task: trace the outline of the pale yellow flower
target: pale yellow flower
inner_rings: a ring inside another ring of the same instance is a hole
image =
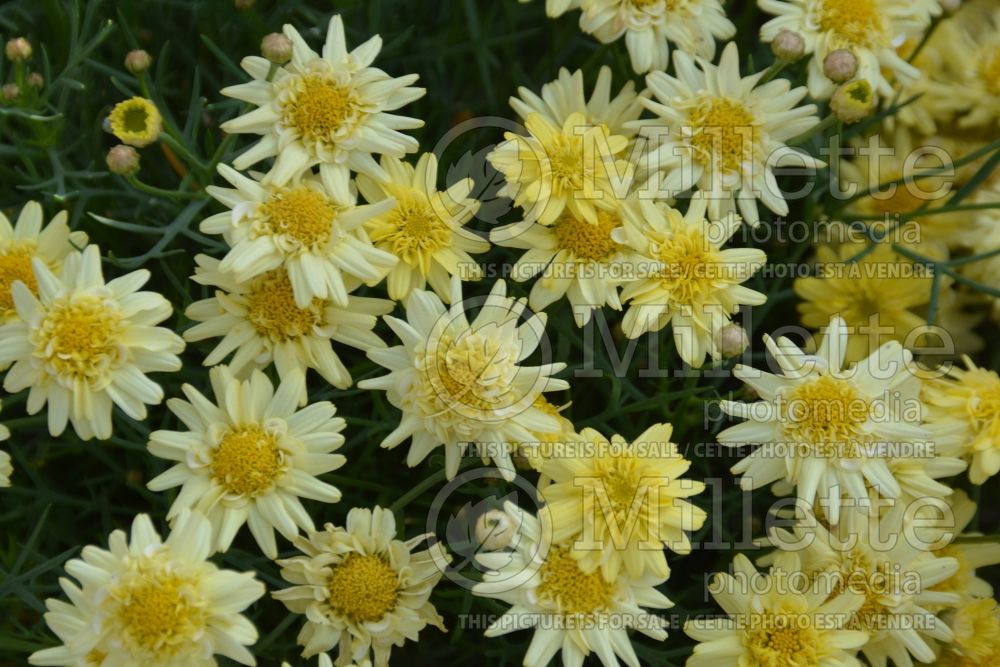
[[[298,410],[300,371],[293,371],[276,389],[261,371],[254,371],[248,380],[238,381],[226,366],[215,366],[209,373],[215,402],[187,383],[182,388],[188,400],[170,399],[167,404],[189,430],[181,431],[157,430],[150,434],[149,453],[177,463],[147,483],[153,492],[182,487],[167,516],[170,521],[189,508],[203,513],[213,526],[213,549],[226,552],[241,527],[246,523],[265,556],[272,559],[278,557],[274,529],[291,541],[298,536],[299,530],[314,531],[314,523],[300,501],[300,497],[330,503],[339,501],[341,492],[318,477],[343,466],[346,457],[332,453],[343,444],[344,419],[335,416],[336,408],[329,401],[317,402]]]
[[[115,137],[127,145],[138,147],[144,147],[157,140],[162,130],[162,118],[157,108],[151,100],[139,97],[133,97],[128,100],[118,103],[112,110],[108,118],[111,130]]]
[[[393,513],[380,507],[370,509],[355,508],[348,512],[345,529],[328,523],[324,529],[293,540],[303,555],[278,561],[282,577],[294,586],[272,593],[293,612],[305,615],[306,621],[297,639],[307,658],[339,647],[338,667],[369,658],[376,667],[387,667],[392,646],[400,646],[407,640],[416,641],[418,633],[429,624],[445,631],[444,623],[429,598],[449,559],[440,542],[420,552],[414,549],[430,536],[420,535],[404,542],[396,538],[396,525]]]
[[[167,540],[161,540],[148,516],[142,513],[133,520],[130,538],[122,529],[110,533],[108,550],[93,546],[84,547],[81,558],[68,561],[65,571],[80,583],[64,578],[59,582],[70,601],[47,599],[45,620],[64,645],[35,652],[28,658],[31,665],[75,667],[98,665],[105,667],[216,667],[215,653],[247,666],[257,664],[246,647],[255,643],[259,635],[253,624],[240,613],[262,596],[266,588],[251,574],[219,569],[207,559],[212,552],[209,522],[198,513],[185,512],[179,515]]]
[[[47,404],[48,428],[53,437],[62,433],[68,421],[80,437],[106,439],[112,435],[112,404],[117,405],[128,416],[139,421],[146,418],[146,405],[160,403],[164,397],[161,387],[146,376],[149,372],[178,371],[182,365],[177,355],[185,348],[182,339],[171,330],[157,325],[171,315],[172,306],[161,294],[139,290],[150,278],[149,270],[138,270],[105,283],[98,246],[92,245],[82,252],[73,252],[66,258],[61,276],[55,276],[40,258],[32,261],[38,288],[37,298],[23,282],[15,282],[12,295],[19,319],[0,327],[0,366],[13,362],[3,384],[9,393],[28,388],[27,413],[36,414]]]

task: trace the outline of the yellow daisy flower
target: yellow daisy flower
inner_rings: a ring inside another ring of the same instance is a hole
[[[936,82],[931,95],[934,104],[940,109],[954,115],[958,128],[979,128],[995,131],[1000,123],[1000,44],[1000,10],[990,3],[967,3],[971,5],[951,22],[958,28],[951,31],[953,38],[941,45],[951,66],[948,77],[941,83]]]
[[[815,254],[816,276],[797,278],[794,283],[795,293],[803,300],[797,305],[803,325],[815,330],[825,327],[832,317],[841,317],[849,328],[850,335],[845,357],[847,361],[858,361],[868,356],[888,341],[904,342],[911,347],[918,343],[920,332],[927,329],[926,317],[915,313],[929,303],[933,278],[929,270],[896,253],[888,243],[880,243],[870,252],[856,262],[848,262],[867,248],[865,243],[847,242],[836,248],[824,245],[818,246]],[[949,285],[947,279],[941,282],[944,289]]]
[[[443,621],[428,598],[443,574],[442,566],[449,558],[440,542],[424,550],[414,550],[431,535],[425,534],[403,541],[396,539],[396,524],[392,512],[376,506],[373,510],[358,508],[349,511],[344,529],[328,523],[323,530],[294,540],[295,545],[304,555],[278,561],[282,577],[294,586],[273,593],[291,612],[305,615],[306,621],[297,639],[306,658],[340,647],[338,666],[369,658],[376,667],[388,667],[392,645],[401,646],[406,639],[416,642],[418,634],[428,623],[445,632]]]
[[[718,433],[718,441],[733,448],[753,444],[762,445],[732,468],[733,473],[742,474],[741,487],[747,491],[781,480],[795,486],[799,500],[812,508],[818,504],[832,524],[838,522],[843,494],[847,494],[847,505],[869,498],[869,487],[874,487],[879,497],[897,499],[904,495],[900,482],[894,477],[891,462],[898,458],[917,468],[911,475],[923,468],[923,487],[930,490],[943,488],[931,484],[926,463],[936,454],[930,432],[922,426],[924,408],[919,398],[921,380],[911,372],[912,354],[892,340],[859,363],[845,366],[844,358],[848,337],[843,319],[834,318],[815,354],[807,354],[787,338],[764,337],[765,345],[782,371],[782,376],[737,364],[733,374],[753,389],[761,399],[750,404],[723,400],[719,405],[724,413],[747,420]]]
[[[641,259],[632,248],[614,238],[614,231],[623,225],[623,205],[607,209],[598,209],[596,223],[577,217],[567,208],[551,226],[527,220],[495,228],[490,233],[490,241],[496,245],[526,250],[509,272],[515,280],[523,281],[539,275],[530,292],[529,305],[533,311],[539,311],[565,296],[573,307],[574,318],[578,326],[584,326],[591,318],[593,311],[606,305],[616,310],[622,309],[618,288],[629,279],[630,271]]]
[[[783,550],[797,552],[803,572],[811,578],[813,587],[833,582],[836,590],[845,590],[863,595],[863,603],[850,617],[845,628],[868,633],[868,641],[860,648],[869,665],[886,665],[890,658],[894,664],[912,666],[912,659],[925,663],[934,661],[934,642],[951,642],[954,636],[948,625],[930,610],[956,606],[962,598],[956,593],[937,591],[932,587],[953,575],[959,566],[954,558],[934,556],[913,540],[908,539],[902,528],[907,508],[897,503],[880,517],[870,515],[871,505],[860,504],[844,510],[839,525],[829,528],[808,513],[789,531],[779,527],[772,531],[768,541]]]
[[[393,203],[388,199],[369,205],[356,206],[354,194],[342,198],[327,190],[319,178],[305,174],[282,186],[249,178],[225,165],[219,165],[219,171],[236,189],[209,186],[206,191],[232,210],[205,218],[199,228],[206,234],[221,234],[231,249],[222,260],[219,270],[233,273],[236,280],[245,282],[268,271],[281,268],[287,271],[293,287],[296,305],[304,309],[314,298],[329,299],[340,306],[347,306],[349,288],[345,285],[353,280],[372,285],[378,284],[397,261],[396,256],[375,248],[362,228],[366,221],[389,210]]]
[[[490,244],[474,232],[464,227],[478,211],[480,202],[470,196],[474,183],[471,178],[462,179],[441,192],[437,191],[438,163],[435,154],[423,153],[415,166],[384,155],[380,164],[390,180],[378,181],[364,175],[358,175],[357,185],[362,195],[371,204],[393,199],[392,207],[365,221],[364,226],[375,247],[397,257],[398,261],[388,273],[387,286],[390,299],[403,302],[413,289],[425,289],[428,283],[439,296],[447,302],[450,290],[450,276],[458,275],[462,280],[479,280],[483,272],[470,254],[487,252]]]
[[[543,460],[542,473],[553,481],[540,492],[546,504],[540,515],[543,522],[551,521],[552,538],[555,543],[574,544],[569,554],[585,573],[600,570],[606,581],[613,582],[622,571],[635,580],[647,573],[666,579],[669,575],[664,548],[683,554],[690,553],[691,546],[687,533],[699,529],[707,518],[704,511],[685,500],[704,491],[704,483],[680,478],[691,466],[671,441],[671,424],[655,424],[629,443],[620,435],[612,435],[610,440],[595,430],[586,427],[579,434],[579,441],[563,453]]]
[[[245,169],[269,157],[276,159],[268,178],[280,187],[309,167],[319,165],[320,175],[328,191],[340,201],[348,198],[351,170],[379,178],[386,176],[371,154],[378,153],[399,157],[419,149],[417,140],[399,131],[420,128],[424,121],[392,113],[424,95],[424,89],[411,86],[418,78],[415,73],[395,78],[371,66],[383,43],[377,35],[349,52],[346,45],[343,21],[338,14],[330,19],[321,56],[309,47],[295,28],[286,24],[282,31],[293,43],[292,60],[271,74],[272,63],[262,57],[252,56],[243,59],[240,66],[253,78],[250,82],[224,88],[222,94],[256,106],[254,110],[220,125],[224,132],[258,134],[263,138],[233,161],[235,169]]]
[[[717,221],[705,220],[707,201],[703,198],[691,200],[686,216],[666,205],[640,199],[638,210],[626,209],[626,225],[615,237],[636,249],[640,258],[635,280],[623,286],[621,298],[629,306],[622,322],[623,331],[630,338],[637,338],[650,331],[658,331],[671,323],[676,348],[680,357],[691,366],[700,367],[707,353],[713,360],[723,357],[717,341],[719,332],[742,305],[760,305],[766,301],[766,295],[741,285],[765,264],[766,256],[762,250],[747,248],[722,248],[740,226],[740,218],[730,214]]]
[[[531,440],[516,443],[512,443],[514,453],[523,459],[531,469],[539,472],[543,471],[544,461],[555,454],[557,448],[565,448],[567,444],[578,441],[579,437],[572,422],[560,413],[570,405],[557,406],[548,401],[541,393],[534,402],[534,406],[546,414],[554,417],[558,425],[555,429],[548,431],[533,431]],[[539,489],[549,482],[544,474],[540,477]]]
[[[173,307],[158,293],[138,290],[150,279],[149,270],[138,270],[105,283],[98,246],[91,245],[66,257],[61,276],[55,276],[40,258],[33,259],[33,269],[38,288],[37,298],[22,281],[13,285],[13,298],[19,319],[0,327],[0,365],[13,363],[5,378],[4,389],[11,393],[28,388],[27,413],[36,414],[47,404],[48,426],[51,436],[61,435],[69,421],[81,439],[108,439],[112,432],[112,404],[116,405],[131,418],[142,421],[146,416],[146,404],[159,404],[163,398],[162,388],[145,375],[150,372],[178,371],[182,364],[177,355],[184,349],[184,341],[168,328],[155,326],[170,316]]]
[[[156,141],[162,130],[162,118],[157,108],[151,100],[139,97],[133,97],[128,100],[118,103],[112,110],[108,118],[111,130],[115,137],[127,145],[138,147],[144,147]]]
[[[199,513],[184,512],[178,517],[168,538],[163,542],[147,515],[141,513],[133,520],[130,539],[121,529],[110,533],[108,550],[93,546],[84,547],[81,558],[68,561],[66,571],[80,583],[64,578],[59,581],[70,602],[48,599],[45,620],[64,645],[35,652],[28,660],[33,665],[77,667],[84,665],[144,665],[150,667],[215,667],[215,653],[247,666],[257,664],[246,647],[255,643],[259,635],[253,624],[240,613],[265,594],[265,588],[252,574],[221,570],[206,559],[211,555],[211,526]]]
[[[728,18],[720,0],[587,0],[582,3],[583,13],[580,20],[581,30],[592,35],[605,44],[613,42],[624,36],[632,67],[636,73],[644,74],[653,70],[667,70],[669,65],[669,42],[673,43],[682,51],[708,59],[714,57],[716,40],[729,40],[736,35],[736,27]]]
[[[921,396],[928,407],[928,422],[950,430],[960,446],[961,455],[970,459],[969,478],[975,484],[983,484],[987,479],[1000,472],[1000,377],[995,371],[977,367],[968,356],[964,357],[965,370],[953,366],[946,377],[926,382]]]
[[[858,60],[857,78],[866,79],[879,95],[891,98],[893,91],[889,75],[905,82],[917,79],[921,72],[897,53],[896,46],[908,36],[919,37],[941,11],[939,0],[757,0],[761,9],[775,16],[762,27],[760,34],[763,41],[770,42],[783,30],[795,31],[805,39],[806,53],[811,55],[808,66],[808,85],[810,96],[819,99],[830,98],[837,85],[824,75],[823,62],[827,55],[838,49],[848,49]]]
[[[937,667],[986,667],[1000,664],[1000,608],[994,598],[971,600],[959,607],[948,615],[947,619],[954,635],[954,642],[943,647],[937,661],[933,664]]]
[[[277,557],[274,529],[291,541],[299,535],[299,529],[312,532],[316,527],[300,501],[300,497],[330,503],[339,501],[342,493],[335,487],[319,480],[319,476],[342,467],[346,457],[332,453],[343,444],[344,419],[334,416],[337,410],[330,402],[317,402],[298,410],[300,371],[293,371],[276,389],[262,372],[255,370],[248,380],[238,381],[226,366],[215,366],[209,373],[215,403],[187,383],[182,388],[189,401],[171,399],[167,405],[187,425],[188,431],[157,430],[151,433],[148,449],[154,455],[177,463],[146,484],[153,492],[182,487],[167,516],[169,521],[188,508],[204,513],[212,525],[214,550],[227,551],[241,526],[246,523],[265,556],[272,559]]]
[[[698,642],[686,664],[690,667],[719,667],[726,665],[777,667],[784,665],[836,665],[840,667],[861,667],[855,653],[869,639],[866,632],[848,626],[850,618],[863,604],[864,596],[852,591],[836,591],[831,580],[821,580],[812,586],[796,586],[796,576],[801,573],[797,554],[789,553],[780,556],[767,574],[760,574],[745,555],[738,553],[733,562],[733,573],[717,573],[709,586],[710,591],[725,613],[723,617],[695,618],[685,622],[684,632]]]
[[[55,276],[60,275],[65,257],[75,249],[83,249],[88,240],[87,233],[80,231],[70,231],[67,224],[68,214],[64,211],[59,212],[47,225],[43,225],[43,210],[38,202],[28,202],[22,208],[14,225],[0,211],[0,323],[9,322],[17,318],[11,288],[16,281],[24,283],[32,293],[37,295],[38,288],[32,267],[32,259],[38,257]]]
[[[273,363],[282,380],[300,369],[300,405],[306,402],[305,371],[315,369],[325,381],[341,389],[352,384],[351,375],[333,347],[333,341],[363,350],[385,347],[385,343],[373,331],[378,317],[392,311],[393,303],[385,299],[350,295],[344,308],[328,300],[316,299],[302,309],[296,304],[289,276],[281,269],[272,270],[245,282],[236,281],[232,275],[219,271],[219,260],[200,254],[195,259],[197,266],[193,281],[216,288],[214,296],[192,303],[185,312],[186,317],[199,323],[184,332],[184,338],[192,342],[215,338],[221,339],[204,361],[205,366],[217,365],[231,355],[229,366],[235,375],[245,377],[250,369],[262,369]]]
[[[609,582],[598,572],[584,573],[565,545],[552,544],[549,535],[536,519],[508,501],[504,508],[519,528],[519,534],[513,545],[513,551],[477,553],[476,560],[489,570],[472,589],[474,595],[499,600],[510,605],[506,612],[492,623],[485,633],[486,637],[499,637],[518,630],[534,628],[534,634],[523,660],[524,667],[546,667],[561,650],[563,665],[582,665],[586,657],[594,653],[604,667],[618,667],[620,659],[631,667],[636,667],[640,664],[629,637],[629,629],[658,641],[665,640],[667,620],[644,609],[668,609],[674,604],[656,589],[665,580],[650,573],[637,580],[624,574]]]
[[[696,186],[709,200],[709,217],[715,221],[738,206],[743,219],[754,226],[759,223],[757,198],[777,215],[788,215],[788,206],[774,176],[773,169],[784,166],[813,169],[821,168],[825,164],[798,149],[787,146],[784,142],[814,127],[818,122],[815,105],[796,106],[807,95],[804,86],[792,89],[788,80],[779,78],[757,86],[763,73],[741,78],[737,45],[733,41],[724,48],[718,66],[677,50],[673,57],[677,78],[658,70],[647,75],[646,82],[656,100],[644,99],[643,104],[658,117],[644,160],[652,175],[644,188],[669,198]]]
[[[552,432],[560,427],[556,419],[534,406],[537,397],[544,392],[569,388],[566,381],[550,377],[564,368],[564,363],[545,363],[539,366],[520,365],[544,339],[545,314],[525,316],[526,302],[507,297],[505,282],[497,281],[470,324],[466,314],[474,302],[463,303],[460,280],[453,278],[450,309],[435,294],[419,290],[413,291],[406,305],[407,321],[388,316],[384,319],[402,341],[402,345],[383,350],[368,350],[368,357],[391,372],[387,375],[358,382],[359,389],[386,390],[388,401],[402,411],[401,423],[382,440],[381,447],[394,448],[408,438],[412,439],[406,465],[415,466],[437,447],[444,445],[446,477],[454,478],[467,447],[481,452],[485,460],[491,457],[505,478],[513,480],[514,470],[510,456],[511,444],[533,440],[532,432]]]
[[[509,131],[488,157],[489,161],[504,177],[506,182],[497,194],[511,198],[515,205],[523,209],[525,219],[551,225],[567,210],[576,217],[597,224],[597,209],[611,207],[626,195],[631,184],[634,170],[628,155],[629,140],[625,136],[613,134],[607,126],[591,124],[581,109],[569,114],[561,124],[555,123],[542,113],[530,112],[524,121],[527,137]]]

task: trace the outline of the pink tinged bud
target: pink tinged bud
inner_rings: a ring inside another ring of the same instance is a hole
[[[721,328],[717,333],[717,345],[724,359],[739,356],[745,351],[749,344],[749,340],[746,331],[740,325],[733,323],[729,323]]]
[[[287,62],[291,59],[293,46],[291,40],[281,33],[272,33],[267,35],[262,39],[261,46],[261,54],[268,60],[276,64],[283,64]]]
[[[775,37],[771,44],[772,51],[778,59],[790,63],[799,60],[805,54],[805,40],[799,33],[788,30],[782,30]]]
[[[129,176],[135,174],[140,169],[140,156],[137,150],[130,146],[122,144],[115,146],[109,150],[106,158],[107,166],[111,172],[118,175]]]
[[[19,86],[13,83],[3,85],[0,89],[0,95],[4,100],[9,102],[17,99],[21,93]]]
[[[152,63],[152,56],[144,50],[139,49],[131,51],[127,54],[124,63],[127,70],[134,75],[138,75],[148,70]]]
[[[858,61],[855,55],[846,49],[837,49],[826,56],[823,61],[823,72],[830,80],[836,83],[843,83],[848,81],[856,75],[858,68]]]
[[[31,72],[27,78],[27,83],[29,87],[36,89],[41,89],[44,84],[44,78],[40,73],[36,72]]]
[[[6,57],[12,62],[23,62],[28,60],[31,56],[33,51],[30,42],[23,37],[18,37],[10,40],[6,43],[5,50]]]

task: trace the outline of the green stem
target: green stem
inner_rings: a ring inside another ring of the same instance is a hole
[[[821,121],[810,129],[784,142],[790,146],[800,145],[818,133],[820,133],[833,126],[839,121],[835,114],[831,113]]]
[[[203,192],[189,192],[165,189],[149,185],[141,181],[133,175],[125,178],[134,188],[153,196],[189,200],[207,199],[207,195]]]

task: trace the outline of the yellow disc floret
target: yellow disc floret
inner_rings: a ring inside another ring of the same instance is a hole
[[[744,162],[752,160],[760,142],[754,114],[740,101],[719,97],[712,97],[692,110],[689,116],[689,122],[692,132],[690,141],[695,150],[694,158],[704,165],[718,164],[726,172],[740,171]]]
[[[345,617],[357,623],[376,622],[382,619],[396,607],[399,594],[399,575],[383,556],[352,553],[334,567],[328,583],[329,605],[332,611],[338,616]]]
[[[283,124],[297,132],[307,146],[319,144],[324,147],[330,147],[344,131],[348,129],[361,110],[357,96],[351,87],[339,83],[335,77],[322,73],[312,73],[300,77],[292,82],[286,89],[287,98],[284,102],[282,110]]]
[[[292,285],[286,271],[279,269],[263,274],[252,281],[247,294],[247,317],[259,335],[275,342],[284,342],[307,336],[313,331],[314,327],[321,326],[323,321],[322,301],[316,298],[307,308],[300,308],[296,305]]]
[[[287,242],[288,247],[282,247],[287,252],[293,252],[298,249],[310,249],[324,244],[329,241],[333,233],[337,212],[337,207],[325,194],[314,188],[301,185],[289,188],[278,188],[257,210],[257,215],[260,222],[254,230],[257,235],[267,235],[276,236]]]
[[[116,105],[109,116],[109,123],[113,134],[121,141],[126,144],[138,147],[143,147],[153,142],[158,138],[162,128],[162,119],[154,103],[146,98],[134,97]]]
[[[19,281],[25,284],[33,294],[37,294],[37,283],[31,264],[35,251],[34,243],[14,243],[0,253],[0,319],[9,315],[14,311],[14,306],[11,288],[14,283]]]
[[[600,209],[597,214],[598,219],[596,225],[578,218],[568,211],[561,216],[552,227],[560,248],[567,250],[579,259],[595,262],[608,261],[622,247],[611,236],[611,232],[622,224],[618,217]]]
[[[561,614],[591,614],[612,608],[614,593],[614,584],[605,581],[599,569],[588,574],[581,571],[577,561],[563,548],[553,546],[539,572],[541,583],[538,587],[538,599],[555,605]]]
[[[278,437],[257,424],[234,427],[227,430],[212,453],[211,472],[213,476],[230,494],[243,496],[256,497],[270,490],[276,481],[285,471],[284,453],[278,448]]]
[[[36,357],[43,359],[54,375],[68,382],[81,380],[89,383],[92,387],[103,386],[109,379],[109,372],[124,362],[126,351],[122,341],[124,330],[123,318],[116,303],[92,294],[78,294],[56,298],[47,311],[38,327],[33,333]]]
[[[125,643],[133,647],[133,653],[144,653],[155,659],[168,658],[181,649],[185,649],[191,641],[197,639],[205,629],[205,617],[204,604],[195,585],[182,576],[156,568],[144,568],[140,566],[139,571],[131,575],[117,590],[112,592],[112,598],[117,604],[117,619],[123,631]]]

